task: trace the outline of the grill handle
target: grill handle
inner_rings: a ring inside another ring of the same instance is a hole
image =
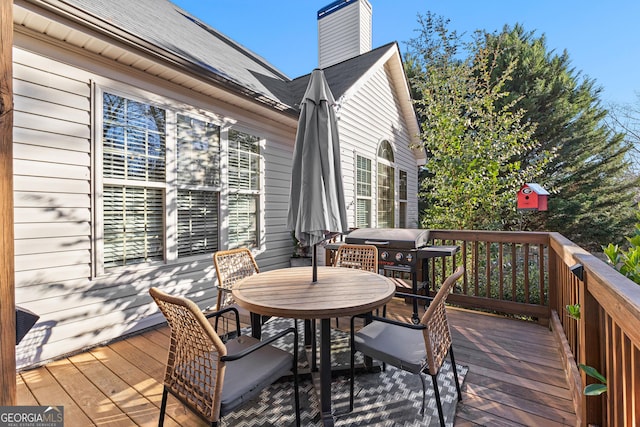
[[[387,246],[389,245],[389,241],[381,241],[365,240],[365,244],[375,245],[380,246]]]

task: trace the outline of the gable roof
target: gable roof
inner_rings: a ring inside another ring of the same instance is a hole
[[[327,81],[336,100],[340,98],[350,88],[369,70],[382,58],[395,43],[390,43],[355,57],[323,69]],[[311,73],[297,78],[290,82],[290,92],[297,105],[304,95]]]

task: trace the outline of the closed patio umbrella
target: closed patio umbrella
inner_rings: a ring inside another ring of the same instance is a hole
[[[334,99],[321,69],[315,69],[312,73],[305,93],[301,102],[301,108],[294,150],[289,207],[287,226],[299,241],[313,247],[313,282],[317,281],[317,261],[316,250],[317,244],[333,234],[345,232],[348,228],[340,162],[340,150],[336,117],[333,109]]]

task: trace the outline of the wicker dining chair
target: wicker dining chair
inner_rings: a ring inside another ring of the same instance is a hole
[[[372,322],[355,333],[353,317],[351,323],[351,363],[350,386],[350,410],[353,410],[354,398],[355,353],[359,351],[365,355],[419,376],[422,382],[423,396],[420,414],[424,414],[426,394],[426,381],[423,372],[431,375],[441,426],[445,426],[437,377],[446,356],[449,352],[459,402],[462,398],[453,351],[452,340],[445,307],[446,300],[454,284],[464,273],[464,267],[458,267],[444,282],[435,297],[431,298],[418,295],[402,294],[403,297],[410,296],[431,301],[419,324],[406,323],[382,317],[374,316]]]
[[[335,255],[333,266],[337,267],[358,269],[378,273],[378,250],[376,246],[364,244],[343,244],[338,249]],[[338,326],[338,319],[336,319],[336,326]]]
[[[348,244],[343,244],[338,248],[333,265],[337,267],[354,268],[378,273],[378,250],[376,246],[372,245]]]
[[[250,336],[240,336],[240,325],[238,311],[233,307],[228,307],[213,314],[218,316],[224,312],[231,312],[235,314],[238,336],[224,344],[197,304],[187,298],[170,295],[156,288],[150,288],[150,294],[164,315],[170,327],[170,345],[164,381],[164,387],[158,426],[163,427],[168,395],[172,395],[213,426],[217,426],[220,419],[256,396],[265,388],[281,377],[293,373],[296,425],[300,426],[299,392],[297,366],[298,354],[298,333],[296,328],[289,328],[262,342]],[[270,344],[288,334],[293,334],[293,354],[277,348]]]
[[[217,296],[216,311],[233,303],[231,292],[234,284],[244,278],[259,273],[259,268],[251,252],[248,248],[236,248],[238,249],[222,250],[214,253],[213,259],[218,281],[217,286],[218,292]]]

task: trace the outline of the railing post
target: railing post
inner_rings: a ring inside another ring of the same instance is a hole
[[[0,63],[0,267],[0,406],[14,405],[16,401],[15,320],[15,288],[14,245],[13,180],[13,93],[12,78],[13,14],[13,2],[9,0],[0,0]]]
[[[601,348],[602,342],[601,331],[600,306],[596,300],[589,291],[588,284],[588,272],[585,271],[584,281],[579,292],[580,313],[581,313],[579,333],[579,352],[578,361],[583,364],[594,368],[601,373],[605,374],[602,357],[603,348]],[[582,412],[581,417],[583,421],[583,425],[595,425],[602,426],[606,425],[603,415],[603,399],[609,394],[606,393],[599,396],[587,396],[582,393]],[[596,381],[587,375],[581,370],[581,376],[584,386]]]

